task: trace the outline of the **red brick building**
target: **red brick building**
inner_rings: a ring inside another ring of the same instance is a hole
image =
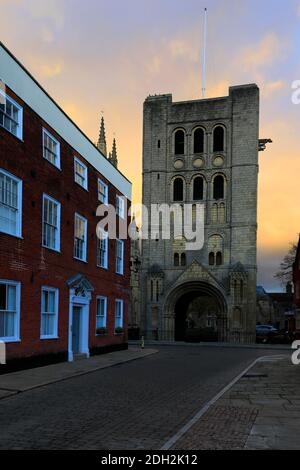
[[[118,220],[128,224],[126,204],[131,202],[131,184],[108,160],[71,120],[4,46],[0,44],[0,163],[0,340],[6,343],[8,367],[34,365],[65,360],[72,361],[76,354],[88,356],[103,352],[127,347],[127,321],[130,281],[129,261],[130,257],[130,240],[99,240],[96,234],[96,227],[99,220],[96,215],[97,206],[103,203],[118,206]]]

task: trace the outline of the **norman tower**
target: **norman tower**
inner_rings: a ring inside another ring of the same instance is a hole
[[[257,209],[258,154],[259,146],[259,89],[255,84],[231,87],[227,97],[181,102],[172,102],[172,95],[149,96],[144,103],[143,169],[143,204],[149,208],[151,204],[192,203],[202,202],[205,206],[205,245],[201,251],[186,251],[186,239],[156,240],[144,240],[142,246],[141,289],[141,330],[148,339],[180,340],[195,336],[205,339],[217,339],[222,341],[251,342],[255,340],[256,309],[256,255]]]

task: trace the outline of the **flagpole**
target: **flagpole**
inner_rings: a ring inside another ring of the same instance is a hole
[[[206,97],[205,96],[206,76],[206,58],[207,38],[207,8],[205,8],[204,13],[204,22],[203,41],[203,48],[202,67],[202,98]]]

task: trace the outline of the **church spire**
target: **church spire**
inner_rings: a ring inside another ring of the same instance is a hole
[[[104,156],[107,157],[107,148],[106,141],[105,128],[104,119],[102,115],[98,142],[97,144],[97,148],[101,151]]]
[[[112,153],[110,153],[109,159],[112,164],[117,168],[118,164],[117,153],[116,143],[116,139],[114,137],[113,142]]]

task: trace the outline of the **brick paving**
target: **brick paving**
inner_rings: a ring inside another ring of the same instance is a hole
[[[293,366],[289,357],[284,359],[267,359],[260,362],[243,377],[209,409],[207,413],[174,445],[173,449],[190,449],[194,450],[215,449],[253,449],[268,449],[287,450],[300,449],[300,366]]]
[[[193,347],[160,346],[158,353],[140,360],[97,371],[80,377],[76,377],[19,394],[0,400],[0,449],[104,449],[108,450],[159,449],[172,436],[209,400],[256,358],[261,355],[262,351],[248,350],[224,349],[217,348]],[[252,413],[239,416],[240,426],[252,419]],[[209,433],[214,434],[213,422],[209,422]],[[222,414],[221,409],[215,412]]]

